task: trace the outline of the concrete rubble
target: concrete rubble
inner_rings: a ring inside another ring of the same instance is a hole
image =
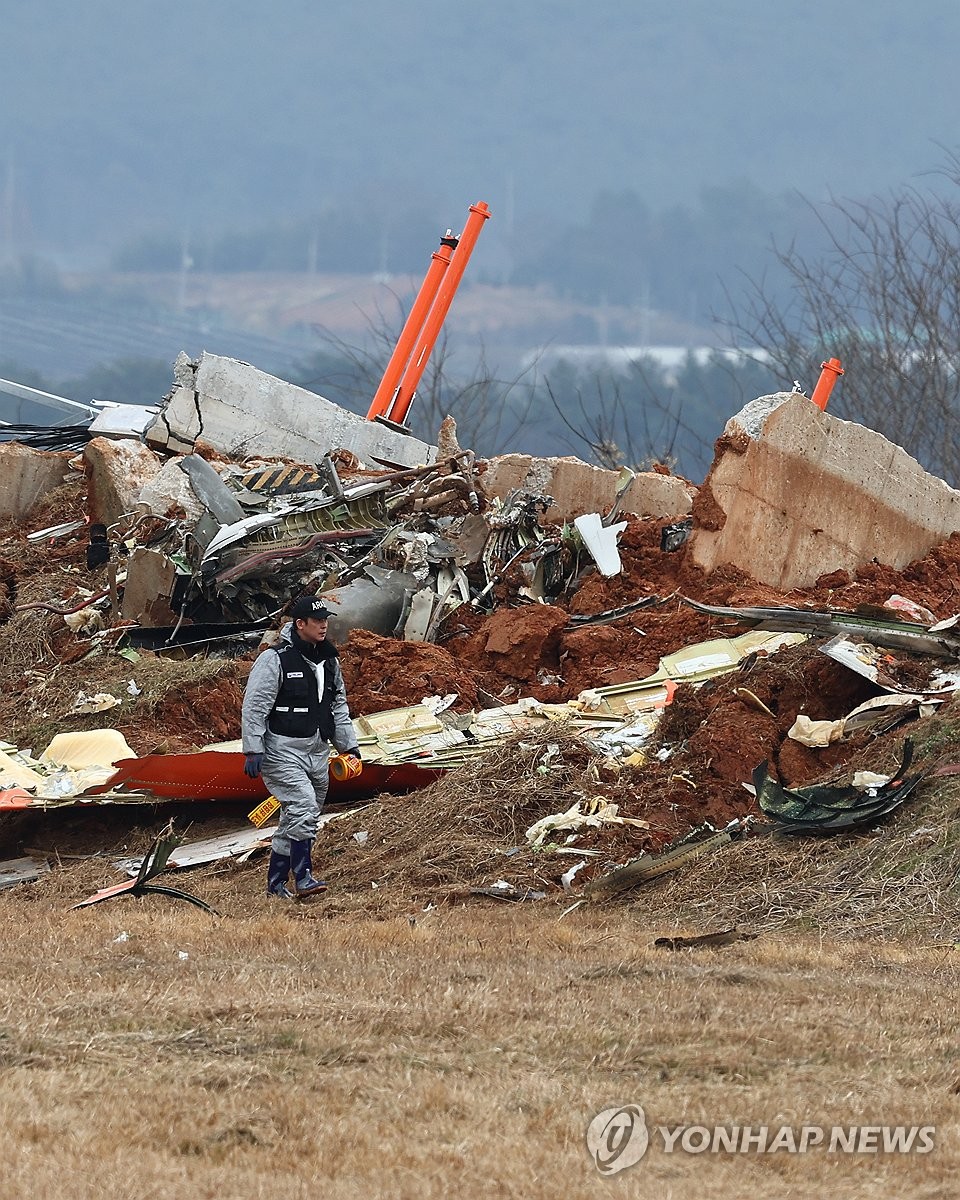
[[[823,413],[801,394],[782,393],[758,399],[727,423],[712,466],[694,507],[695,526],[689,545],[696,562],[708,572],[725,562],[735,565],[759,581],[783,590],[811,585],[821,575],[875,561],[901,569],[960,529],[960,493],[927,472],[901,448],[871,429]]]
[[[800,393],[760,397],[728,422],[702,486],[664,472],[607,472],[578,460],[509,454],[485,460],[460,446],[450,417],[432,447],[383,422],[366,420],[241,362],[204,354],[198,362],[179,356],[172,391],[156,411],[120,412],[93,420],[80,455],[0,443],[6,485],[1,489],[0,618],[8,623],[7,692],[1,699],[0,815],[64,806],[220,800],[251,808],[265,798],[262,782],[245,779],[237,737],[243,681],[258,650],[276,639],[290,600],[304,593],[321,594],[330,607],[365,767],[362,785],[343,785],[343,803],[422,786],[518,735],[546,737],[551,726],[574,731],[613,791],[598,800],[576,799],[530,826],[570,836],[641,838],[645,853],[705,821],[719,829],[759,811],[745,788],[759,761],[774,763],[762,786],[800,789],[860,742],[947,707],[960,679],[960,638],[951,631],[960,577],[960,495],[878,434],[822,412]],[[592,866],[563,874],[563,893],[597,873]],[[81,738],[60,755],[54,725]],[[10,879],[40,874],[15,860]]]
[[[144,433],[148,444],[158,449],[183,453],[192,453],[199,439],[230,457],[244,457],[252,453],[304,461],[319,461],[334,448],[347,446],[364,461],[384,461],[401,468],[431,462],[434,449],[383,424],[369,422],[312,393],[267,374],[244,362],[204,353],[196,363],[182,353],[175,363],[175,384],[163,408]]]
[[[70,473],[69,455],[34,451],[15,442],[0,444],[0,515],[19,518],[28,514],[46,493],[63,483]]]

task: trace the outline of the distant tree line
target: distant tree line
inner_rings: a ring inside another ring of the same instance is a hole
[[[635,191],[601,193],[595,200],[586,221],[546,232],[536,245],[518,250],[511,281],[521,284],[549,283],[561,294],[587,303],[638,306],[669,312],[692,323],[705,323],[726,309],[726,293],[739,291],[745,281],[773,271],[768,284],[777,290],[789,278],[770,253],[774,243],[822,241],[822,232],[809,206],[797,195],[770,196],[746,181],[735,187],[705,188],[695,205],[654,212]]]
[[[823,232],[822,249],[813,253],[788,244],[777,251],[777,264],[790,283],[786,294],[758,275],[734,309],[730,324],[731,338],[763,347],[779,377],[789,379],[792,372],[814,377],[823,358],[839,357],[845,372],[830,400],[830,412],[878,430],[956,488],[960,485],[960,154],[950,154],[921,186],[904,186],[865,201],[836,200],[815,210]]]
[[[603,192],[595,200],[585,221],[564,226],[548,220],[534,230],[516,231],[507,239],[507,257],[497,282],[549,286],[561,295],[583,303],[640,306],[665,311],[693,323],[705,324],[724,306],[725,290],[738,291],[742,281],[773,267],[773,282],[787,280],[770,253],[772,243],[820,236],[820,227],[808,206],[797,195],[771,196],[745,181],[737,186],[705,188],[695,204],[656,212],[635,191]],[[419,211],[330,206],[306,218],[209,236],[156,230],[127,243],[114,255],[113,266],[119,271],[175,271],[187,264],[193,270],[219,272],[422,273],[442,230]]]
[[[960,158],[950,157],[929,183],[861,201],[837,200],[821,206],[790,198],[772,199],[749,187],[705,193],[697,210],[652,214],[632,192],[599,197],[587,222],[525,242],[511,274],[519,282],[545,282],[578,299],[681,310],[684,295],[711,294],[708,278],[723,258],[728,344],[754,348],[763,353],[737,360],[691,355],[678,367],[668,370],[652,358],[640,358],[621,370],[602,362],[591,366],[561,361],[501,380],[477,353],[465,366],[444,342],[435,352],[410,419],[415,433],[431,441],[447,411],[459,421],[461,444],[487,455],[516,449],[536,453],[572,453],[603,465],[640,467],[659,460],[696,479],[709,463],[711,448],[726,419],[754,396],[789,388],[795,378],[810,393],[822,359],[839,356],[847,370],[831,401],[830,412],[876,428],[956,486],[960,479]],[[291,374],[300,383],[357,412],[365,412],[398,331],[381,327],[361,350],[329,338]],[[139,362],[105,364],[92,376],[51,388],[80,399],[98,398],[156,403],[169,381],[168,365]],[[297,242],[286,230],[287,241],[266,232],[218,246],[218,270],[284,262],[280,247]],[[356,268],[355,246],[344,252],[347,224],[315,225],[318,271],[334,261]],[[58,279],[38,263],[0,275],[0,290],[55,294]],[[340,258],[323,261],[321,228],[338,232]],[[416,247],[417,264],[423,266],[423,241],[432,242],[424,225]],[[10,366],[6,373],[42,387],[44,382]],[[352,232],[371,255],[377,239]],[[691,316],[702,302],[690,300]],[[744,285],[736,294],[731,278]]]

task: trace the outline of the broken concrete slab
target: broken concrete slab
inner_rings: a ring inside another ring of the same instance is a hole
[[[218,450],[236,458],[254,453],[316,464],[335,449],[345,448],[369,464],[379,461],[405,468],[425,465],[435,460],[435,448],[378,422],[367,421],[316,394],[282,380],[238,360],[204,353],[196,363],[181,353],[175,365],[175,384],[165,406],[144,434],[149,445],[176,452],[190,453],[199,437]]]
[[[88,512],[91,523],[111,526],[123,515],[134,512],[144,486],[157,475],[161,468],[161,459],[143,443],[131,439],[115,440],[103,437],[97,437],[88,442],[83,452],[83,460],[88,479]]]
[[[177,569],[174,563],[162,552],[139,547],[129,558],[122,605],[122,617],[124,621],[135,621],[146,627],[163,627],[173,625],[178,619],[170,604],[176,581]]]
[[[736,566],[756,580],[784,590],[813,585],[819,576],[838,570],[852,570],[873,560],[900,569],[960,529],[960,493],[926,471],[907,452],[871,429],[824,414],[801,394],[777,394],[775,403],[754,437],[750,421],[732,417],[718,442],[714,463],[694,505],[695,528],[689,539],[689,554],[708,573],[725,562]]]
[[[153,477],[144,483],[137,496],[137,508],[161,517],[184,517],[193,522],[197,521],[204,512],[204,507],[193,488],[191,480],[180,464],[188,459],[177,457],[163,463]]]
[[[61,485],[70,473],[70,453],[35,450],[15,442],[0,443],[0,516],[24,517],[50,490]]]
[[[620,478],[618,472],[591,465],[571,456],[538,458],[521,454],[507,454],[491,458],[480,482],[487,496],[503,500],[519,488],[552,497],[554,503],[545,514],[547,521],[562,522],[593,510],[603,512],[609,510],[616,499]],[[619,508],[620,513],[678,519],[691,511],[696,488],[679,477],[652,472],[637,473],[625,492]]]

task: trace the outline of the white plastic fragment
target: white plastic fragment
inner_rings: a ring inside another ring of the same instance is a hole
[[[854,774],[851,782],[853,787],[862,791],[869,791],[873,789],[882,787],[889,783],[892,777],[888,775],[884,775],[869,771],[859,771]]]
[[[804,714],[799,714],[786,735],[792,739],[812,748],[819,748],[826,747],[842,738],[844,724],[843,720],[812,720]]]
[[[627,526],[627,522],[622,522],[609,526],[603,526],[598,512],[576,517],[573,522],[584,544],[603,575],[612,576],[620,573],[622,566],[617,543],[619,536]]]
[[[561,877],[561,881],[564,891],[569,892],[571,889],[572,882],[576,875],[586,864],[586,858],[572,865]]]
[[[104,620],[100,611],[91,606],[87,606],[74,613],[66,613],[63,618],[64,622],[73,632],[91,634],[104,628]]]
[[[70,710],[70,714],[84,714],[102,712],[118,706],[122,703],[120,699],[108,693],[100,692],[88,697],[81,689],[73,706]]]

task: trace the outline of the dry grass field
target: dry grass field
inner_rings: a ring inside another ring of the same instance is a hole
[[[676,922],[651,918],[651,904],[585,908],[563,915],[563,902],[512,906],[491,901],[386,916],[337,911],[323,899],[291,905],[259,897],[257,864],[246,903],[218,918],[166,897],[124,898],[74,912],[68,905],[85,893],[90,865],[59,871],[54,882],[0,893],[4,964],[0,989],[0,1197],[6,1198],[166,1197],[449,1197],[708,1196],[954,1197],[960,1165],[957,993],[960,951],[947,945],[834,941],[780,929],[718,950],[663,950],[652,940]],[[655,1137],[640,1163],[604,1179],[587,1150],[584,1131],[598,1109],[629,1103],[643,1105],[649,1125],[936,1125],[932,1153],[667,1153]]]

